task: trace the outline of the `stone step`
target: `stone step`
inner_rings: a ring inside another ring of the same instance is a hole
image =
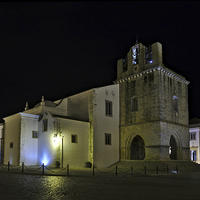
[[[171,170],[177,170],[181,172],[195,172],[200,171],[200,165],[194,162],[188,161],[175,161],[177,160],[171,161],[153,161],[135,160],[131,160],[127,161],[120,161],[110,166],[110,168],[116,167],[116,164],[118,168],[126,169],[133,167],[133,169],[140,170],[144,168],[146,166],[147,169],[156,169],[157,167],[160,169],[167,169],[167,167]]]

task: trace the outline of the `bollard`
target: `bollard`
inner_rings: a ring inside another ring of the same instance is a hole
[[[69,164],[67,164],[67,174],[69,177]]]
[[[8,161],[8,172],[10,169],[10,161]]]
[[[22,162],[22,174],[24,171],[24,162]]]
[[[94,164],[93,166],[93,176],[94,174]]]
[[[156,169],[157,175],[158,173],[158,167],[157,165]]]
[[[117,164],[116,166],[116,176],[117,174]]]
[[[42,165],[42,174],[44,174],[44,162]]]

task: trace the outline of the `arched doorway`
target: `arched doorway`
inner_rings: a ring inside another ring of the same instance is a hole
[[[172,136],[171,135],[170,142],[170,149],[169,152],[171,161],[172,160],[176,160],[177,158],[177,145],[174,137]]]
[[[145,157],[145,146],[144,141],[141,137],[137,135],[133,140],[131,143],[130,150],[130,160],[143,160]]]
[[[197,160],[196,157],[196,150],[191,150],[191,161],[196,161]]]

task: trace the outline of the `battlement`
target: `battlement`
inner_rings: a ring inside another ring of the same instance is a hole
[[[137,43],[133,46],[132,46],[124,59],[119,59],[117,62],[117,79],[119,79],[127,77],[131,75],[137,74],[149,69],[162,65],[162,45],[158,42],[157,42],[153,44],[148,46],[148,47],[145,46],[141,43]]]

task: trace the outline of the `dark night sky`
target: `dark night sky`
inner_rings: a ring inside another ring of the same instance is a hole
[[[189,108],[190,118],[196,117],[200,118],[200,94],[198,91],[200,87],[200,83],[199,79],[200,69],[199,61],[200,57],[200,22],[200,2],[196,1],[154,2],[145,2],[138,1],[134,2],[86,2],[82,3],[78,2],[73,3],[67,2],[53,3],[0,3],[0,55],[1,79],[0,118],[2,118],[24,110],[26,101],[28,101],[30,109],[41,100],[42,94],[46,99],[54,101],[95,87],[99,87],[111,84],[116,79],[117,59],[124,58],[130,47],[135,44],[137,34],[140,42],[146,45],[156,42],[160,42],[163,46],[163,62],[165,66],[185,77],[190,82],[189,87]]]

